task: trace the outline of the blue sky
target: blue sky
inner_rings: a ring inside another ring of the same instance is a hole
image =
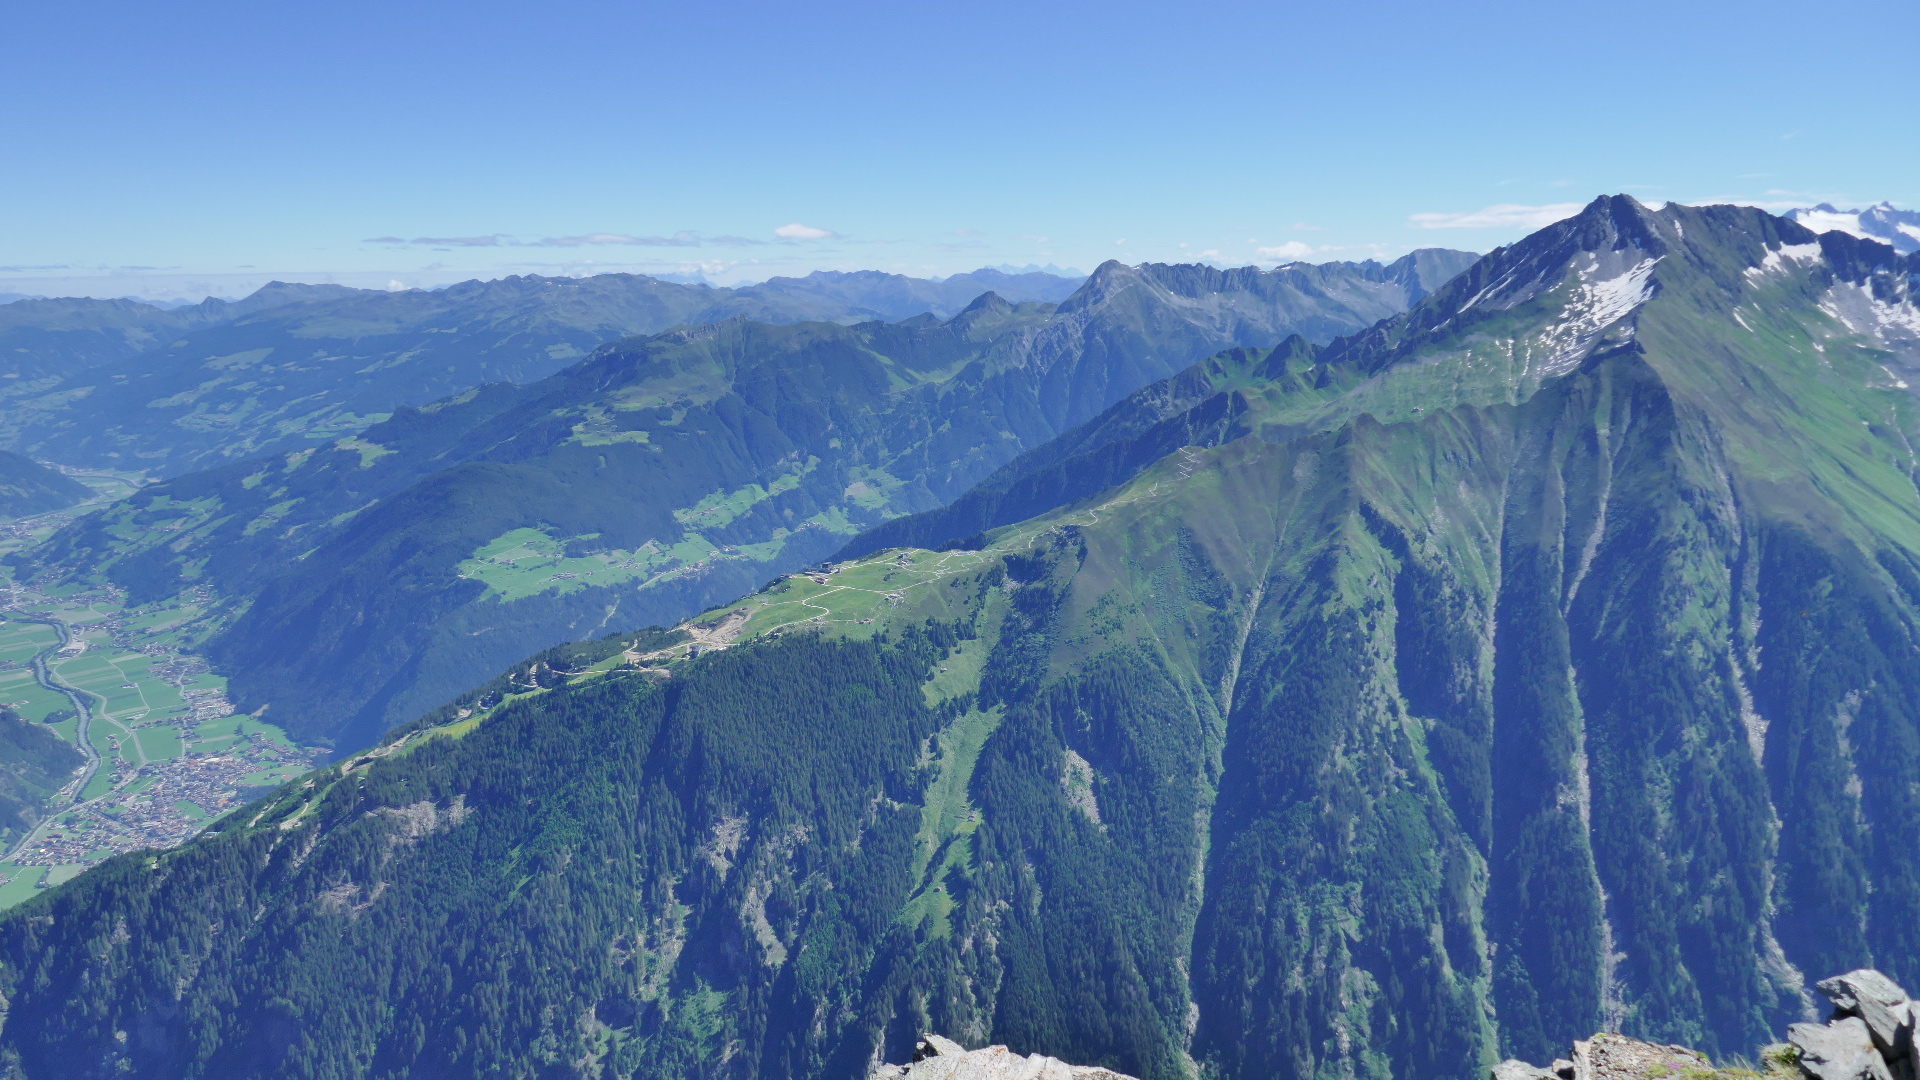
[[[1388,256],[1431,244],[1484,250],[1522,235],[1557,207],[1618,190],[1649,200],[1920,204],[1920,139],[1909,108],[1920,7],[1913,3],[1318,3],[1314,4],[690,3],[539,2],[64,3],[8,3],[0,43],[0,291],[232,295],[267,277],[423,286],[473,276],[634,270],[750,280],[826,267],[943,275],[989,264],[1092,266],[1103,260],[1253,262]]]

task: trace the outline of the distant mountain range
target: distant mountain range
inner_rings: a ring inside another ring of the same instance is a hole
[[[1477,258],[1437,249],[1382,263],[1300,265],[1270,270],[1106,263],[1063,303],[1014,303],[989,292],[947,321],[927,312],[899,323],[779,323],[733,319],[606,346],[558,374],[522,387],[492,383],[393,417],[350,437],[177,477],[77,523],[22,562],[23,571],[112,579],[141,601],[208,584],[244,616],[209,646],[241,708],[262,709],[299,737],[359,746],[531,652],[559,641],[677,620],[829,554],[867,525],[943,505],[1016,455],[1091,417],[1132,391],[1230,345],[1265,347],[1296,333],[1322,342],[1402,310]],[[815,275],[810,292],[860,287],[869,298],[903,287],[865,275]],[[475,335],[449,335],[460,348],[512,339],[499,320]],[[297,307],[269,314],[277,323],[314,318]],[[509,287],[545,291],[561,285],[523,279]],[[628,287],[592,278],[575,289]],[[263,317],[218,332],[249,332]]]
[[[1000,289],[1013,300],[1061,300],[1079,285],[1043,274],[1008,275],[987,269],[937,282],[879,273],[819,273],[737,289],[671,283],[636,275],[605,275],[583,279],[520,277],[401,292],[273,283],[237,303],[216,300],[169,310],[125,300],[24,300],[0,308],[0,444],[68,464],[176,474],[266,451],[298,449],[351,434],[404,405],[421,405],[485,382],[533,382],[573,363],[606,341],[681,325],[745,317],[769,322],[898,320],[931,311],[949,316],[986,290]]]
[[[556,647],[511,666],[364,752],[302,777],[178,850],[120,856],[0,917],[1,1056],[23,1078],[501,1076],[668,1080],[839,1080],[908,1054],[921,1031],[1053,1055],[1151,1080],[1479,1079],[1504,1056],[1546,1060],[1597,1030],[1747,1055],[1809,1008],[1808,977],[1869,967],[1915,985],[1920,975],[1920,255],[1737,206],[1651,208],[1617,195],[1482,259],[1394,315],[1331,340],[1238,341],[1189,367],[1178,348],[1279,329],[1296,276],[1106,265],[1057,310],[984,298],[953,318],[852,326],[731,323],[619,343],[548,381],[402,413],[346,446],[159,485],[164,493],[62,540],[70,557],[175,521],[190,545],[215,543],[220,501],[263,488],[246,521],[309,488],[300,474],[425,476],[328,534],[295,574],[257,589],[228,663],[286,670],[273,709],[313,672],[375,685],[414,662],[375,645],[420,640],[395,608],[420,607],[473,640],[527,588],[572,587],[517,575],[515,545],[623,570],[697,539],[752,559],[806,514],[851,525],[926,506],[818,565],[675,625]],[[413,464],[426,447],[459,447],[457,465]],[[171,555],[124,554],[158,576]]]
[[[1879,240],[1904,253],[1920,252],[1920,211],[1898,209],[1888,202],[1883,202],[1861,210],[1840,210],[1825,202],[1812,207],[1790,210],[1785,216],[1817,232],[1841,231],[1861,238]]]

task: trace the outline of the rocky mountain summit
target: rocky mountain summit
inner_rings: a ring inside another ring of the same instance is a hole
[[[912,1061],[906,1064],[881,1064],[871,1070],[868,1080],[1134,1080],[1130,1077],[1102,1067],[1070,1065],[1056,1058],[1041,1054],[1023,1055],[1011,1051],[1003,1044],[969,1051],[956,1042],[930,1033],[918,1041]]]
[[[1821,981],[1816,987],[1833,1002],[1834,1010],[1827,1022],[1791,1024],[1786,1042],[1773,1044],[1762,1050],[1760,1070],[1744,1066],[1716,1067],[1705,1055],[1683,1046],[1646,1043],[1611,1032],[1573,1043],[1571,1058],[1557,1060],[1546,1069],[1512,1058],[1490,1069],[1489,1080],[1650,1080],[1667,1077],[1690,1080],[1914,1080],[1920,1059],[1914,1053],[1914,1038],[1920,1007],[1902,988],[1877,970],[1861,969]]]

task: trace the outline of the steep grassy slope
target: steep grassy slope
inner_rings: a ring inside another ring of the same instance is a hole
[[[683,626],[549,651],[175,853],[117,859],[0,921],[1,1054],[25,1077],[479,1076],[852,1077],[926,1028],[1146,1076],[1471,1078],[1506,1054],[1537,1058],[1601,1025],[1723,1053],[1749,1050],[1805,1008],[1802,973],[1874,965],[1907,982],[1919,977],[1920,679],[1920,505],[1914,453],[1915,261],[1736,207],[1648,209],[1616,197],[1494,256],[1402,318],[1326,349],[1243,350],[1105,417],[1094,454],[1156,440],[1175,422],[1200,437],[1131,467],[1116,485],[947,551],[895,550],[777,584]]]
[[[20,455],[0,451],[0,518],[21,517],[66,508],[92,496],[91,489],[61,473]]]
[[[104,573],[142,599],[205,583],[250,610],[214,648],[244,708],[273,707],[276,720],[309,738],[343,738],[354,746],[551,642],[681,618],[829,553],[865,525],[944,504],[1013,455],[1091,416],[1121,394],[1228,344],[1269,344],[1300,324],[1357,326],[1418,296],[1444,258],[1432,253],[1390,265],[1298,267],[1276,272],[1108,264],[1063,306],[1010,305],[990,294],[951,321],[775,326],[737,321],[606,347],[592,359],[528,388],[491,387],[395,417],[333,447],[237,464],[148,487],[122,506],[71,528],[33,558],[60,573]]]

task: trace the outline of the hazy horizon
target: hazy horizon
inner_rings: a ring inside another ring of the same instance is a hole
[[[1739,202],[1770,207],[1920,203],[1920,148],[1869,108],[1836,109],[1804,87],[1844,85],[1902,68],[1920,20],[1915,7],[1855,2],[1823,9],[1819,23],[1853,28],[1847,49],[1808,49],[1803,7],[1771,2],[1725,12],[1633,1],[1596,22],[1587,9],[1500,3],[1473,13],[1402,3],[1367,8],[1230,4],[1172,15],[1151,5],[951,8],[626,5],[590,0],[535,11],[508,4],[333,5],[263,14],[212,2],[153,7],[110,1],[21,8],[0,46],[17,94],[1,121],[9,163],[0,180],[0,292],[229,293],[273,276],[381,287],[522,274],[698,274],[722,284],[835,268],[942,277],[981,266],[1205,261],[1228,265],[1395,257],[1421,245],[1489,251],[1606,192],[1650,201]]]

